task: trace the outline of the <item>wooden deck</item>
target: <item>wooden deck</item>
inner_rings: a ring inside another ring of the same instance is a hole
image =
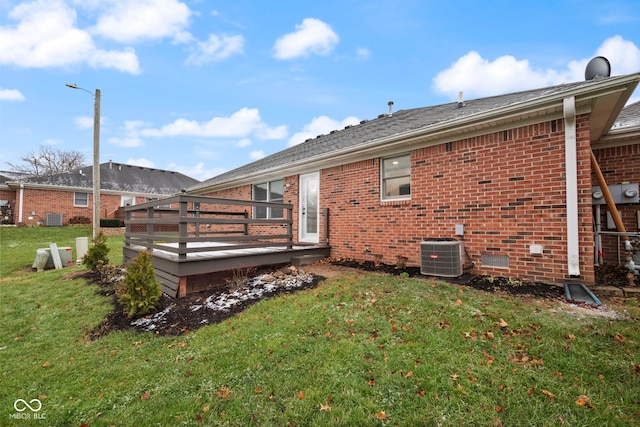
[[[261,202],[181,195],[170,198],[126,208],[124,258],[126,265],[141,251],[148,250],[152,253],[155,272],[164,292],[173,297],[179,297],[205,288],[221,277],[220,273],[247,268],[286,263],[290,263],[292,258],[308,255],[329,256],[330,248],[326,241],[316,245],[293,244],[293,206],[289,204]],[[266,209],[282,212],[282,218],[270,219],[252,219],[254,209]],[[327,227],[327,212],[325,212],[325,231]]]

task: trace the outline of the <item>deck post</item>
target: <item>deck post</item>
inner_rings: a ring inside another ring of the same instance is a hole
[[[178,221],[179,241],[178,247],[180,248],[178,253],[179,259],[186,259],[187,255],[187,244],[185,240],[187,236],[188,230],[188,220],[187,216],[188,212],[188,204],[181,196],[179,203]]]
[[[147,220],[148,218],[149,222],[147,222],[146,227],[147,234],[152,237],[147,239],[147,249],[151,250],[153,246],[153,243],[154,225],[152,221],[154,217],[155,214],[154,210],[154,206],[147,208]]]
[[[323,243],[326,247],[327,246],[329,241],[329,208],[325,208],[323,209],[324,219],[323,223],[324,227],[324,232]]]
[[[286,226],[288,238],[288,244],[287,249],[290,250],[293,248],[293,207],[291,204],[287,209],[287,217],[288,221]]]
[[[183,276],[179,278],[178,289],[177,295],[179,299],[180,298],[185,297],[187,294],[187,276]]]

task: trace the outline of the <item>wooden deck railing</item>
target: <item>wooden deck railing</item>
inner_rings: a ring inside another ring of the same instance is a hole
[[[293,246],[293,205],[289,204],[192,196],[183,194],[138,205],[125,207],[125,248],[144,247],[150,249],[159,249],[177,254],[179,260],[186,260],[189,253],[265,247],[284,247],[290,250]],[[253,219],[253,211],[257,208],[269,208],[282,213],[282,219]]]

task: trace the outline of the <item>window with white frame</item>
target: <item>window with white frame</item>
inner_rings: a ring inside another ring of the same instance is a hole
[[[78,192],[74,192],[74,206],[86,207],[88,206],[89,198],[89,193]]]
[[[127,196],[123,195],[122,197],[121,195],[121,206],[133,206],[135,203],[135,197],[133,196]]]
[[[253,200],[256,201],[273,202],[282,203],[283,201],[284,180],[277,180],[253,185]],[[254,207],[253,215],[255,219],[278,219],[283,218],[283,208],[267,207]]]
[[[381,190],[383,200],[408,199],[411,197],[411,169],[410,154],[383,159],[381,163]]]

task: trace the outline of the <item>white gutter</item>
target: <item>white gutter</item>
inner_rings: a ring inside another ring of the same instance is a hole
[[[565,163],[566,185],[567,235],[568,273],[570,277],[580,277],[579,243],[578,210],[578,190],[577,167],[576,128],[576,112],[575,97],[571,96],[563,99],[564,122],[565,136]]]
[[[20,186],[19,197],[18,218],[18,224],[23,223],[23,208],[24,188],[24,184],[21,183]]]

